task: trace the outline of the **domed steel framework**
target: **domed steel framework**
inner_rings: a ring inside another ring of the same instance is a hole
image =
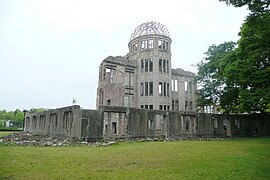
[[[165,26],[160,23],[153,21],[149,22],[147,22],[142,24],[137,27],[131,35],[130,40],[132,40],[140,36],[145,35],[155,35],[153,34],[168,36],[166,37],[170,37],[169,32],[166,26]]]

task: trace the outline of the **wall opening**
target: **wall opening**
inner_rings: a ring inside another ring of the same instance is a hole
[[[148,82],[145,82],[145,96],[148,96]]]
[[[159,59],[159,72],[162,72],[162,59]]]
[[[167,96],[169,96],[170,92],[169,86],[170,87],[169,83],[167,83]]]
[[[112,132],[113,134],[117,134],[117,123],[116,122],[112,122]]]
[[[144,72],[144,59],[141,59],[141,72]]]
[[[148,59],[145,59],[145,72],[148,72]]]
[[[148,127],[149,129],[153,129],[153,120],[149,120],[148,123]]]
[[[235,126],[236,128],[240,128],[240,120],[239,119],[235,119]]]
[[[190,130],[190,122],[188,121],[186,121],[186,132],[189,132]]]
[[[162,95],[162,82],[159,82],[159,95]]]
[[[150,57],[149,62],[149,71],[152,72],[153,70],[153,61]]]
[[[163,95],[166,96],[166,83],[164,81],[163,90],[164,88]]]
[[[174,85],[175,87],[174,86],[175,92],[178,92],[178,82],[175,78],[174,83]]]
[[[150,85],[149,89],[150,87],[149,91],[149,95],[152,96],[153,94],[153,82],[149,82],[149,87]]]
[[[163,72],[166,72],[166,61],[167,60],[163,59]]]
[[[144,84],[145,83],[141,82],[141,89],[140,87],[141,92],[141,96],[145,95],[144,94]]]
[[[111,99],[107,100],[107,106],[110,106],[111,104],[111,100],[109,100]]]

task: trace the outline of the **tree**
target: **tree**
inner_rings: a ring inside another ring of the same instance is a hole
[[[0,126],[3,125],[4,122],[8,120],[11,120],[14,126],[17,127],[21,127],[23,125],[24,117],[24,112],[19,109],[14,110],[16,111],[12,111],[0,110]],[[45,111],[45,109],[43,108],[32,108],[28,111],[32,113]]]
[[[240,35],[241,37],[238,43],[237,54],[238,60],[237,67],[239,72],[239,76],[238,85],[242,87],[240,93],[239,91],[240,99],[241,110],[249,112],[252,111],[264,111],[268,109],[270,102],[270,12],[265,12],[259,14],[255,16],[249,16],[246,20],[241,29]]]
[[[259,112],[270,111],[270,31],[270,12],[262,12],[255,15],[251,15],[247,17],[241,28],[240,38],[237,44],[239,46],[234,49],[234,43],[224,43],[218,46],[211,46],[208,50],[205,60],[198,64],[198,74],[197,76],[200,89],[198,91],[198,105],[201,106],[218,104],[223,112],[232,112],[236,113],[245,112]]]
[[[251,11],[251,14],[255,14],[263,12],[269,12],[270,5],[270,1],[268,0],[218,0],[221,1],[226,2],[227,5],[233,5],[235,7],[241,7],[245,5],[247,5],[249,10]]]
[[[45,111],[45,109],[43,108],[32,108],[28,111],[31,113],[36,113]]]
[[[199,87],[197,92],[198,98],[197,103],[200,107],[216,105],[220,103],[220,98],[223,94],[225,81],[224,71],[228,63],[234,59],[233,53],[235,48],[235,42],[226,42],[217,46],[215,45],[210,46],[205,54],[207,55],[201,62],[197,64],[198,70],[197,76],[197,80]]]

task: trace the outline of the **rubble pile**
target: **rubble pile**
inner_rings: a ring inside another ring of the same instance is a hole
[[[71,140],[68,138],[58,138],[46,136],[47,135],[34,134],[26,132],[21,132],[19,133],[15,133],[5,136],[0,139],[0,142],[2,142],[6,145],[12,145],[31,146],[79,146],[84,145],[96,147],[103,146],[109,146],[117,143],[113,141],[107,142],[90,142],[79,140],[73,141],[75,140]]]
[[[11,145],[32,146],[85,146],[91,146],[95,147],[104,146],[110,146],[116,144],[120,142],[142,142],[157,141],[161,142],[174,141],[209,141],[224,140],[229,138],[205,137],[180,137],[172,139],[172,138],[161,137],[155,138],[131,138],[115,139],[112,141],[111,139],[105,140],[107,141],[90,142],[86,140],[88,138],[76,139],[69,139],[68,137],[64,138],[59,138],[47,136],[46,135],[34,134],[27,132],[22,132],[18,133],[15,133],[5,136],[0,139],[0,143],[1,142],[7,145]]]

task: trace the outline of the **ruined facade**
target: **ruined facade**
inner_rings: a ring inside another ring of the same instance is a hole
[[[135,29],[131,36],[130,41],[128,44],[129,50],[128,54],[125,56],[109,57],[103,60],[99,68],[99,78],[97,92],[97,109],[105,105],[110,106],[128,107],[135,108],[161,110],[186,111],[195,111],[195,99],[196,83],[194,79],[195,74],[179,68],[175,69],[171,69],[171,45],[172,41],[169,35],[168,29],[162,24],[155,22],[148,22],[142,24]]]
[[[70,106],[46,111],[39,113],[27,113],[25,120],[25,131],[62,138],[79,139],[84,139],[90,141],[96,141],[109,139],[130,138],[168,138],[175,139],[187,137],[241,137],[264,136],[270,136],[270,113],[264,113],[236,115],[231,115],[189,112],[183,111],[173,111],[155,110],[131,108],[123,107],[105,106],[101,109],[97,110],[88,110],[82,109],[78,106]],[[108,116],[107,120],[104,116]]]
[[[29,132],[64,138],[79,139],[83,138],[92,141],[108,139],[127,138],[159,138],[206,137],[263,136],[270,136],[270,113],[256,114],[230,115],[206,113],[198,113],[195,109],[195,99],[196,83],[194,79],[195,75],[180,68],[175,69],[171,69],[171,40],[167,28],[159,23],[153,22],[148,22],[138,26],[132,34],[129,44],[129,53],[125,56],[109,57],[103,60],[99,68],[99,77],[96,102],[97,110],[92,110],[82,109],[78,106],[72,106],[49,110],[39,113],[27,113],[25,119],[25,125],[24,130]]]

